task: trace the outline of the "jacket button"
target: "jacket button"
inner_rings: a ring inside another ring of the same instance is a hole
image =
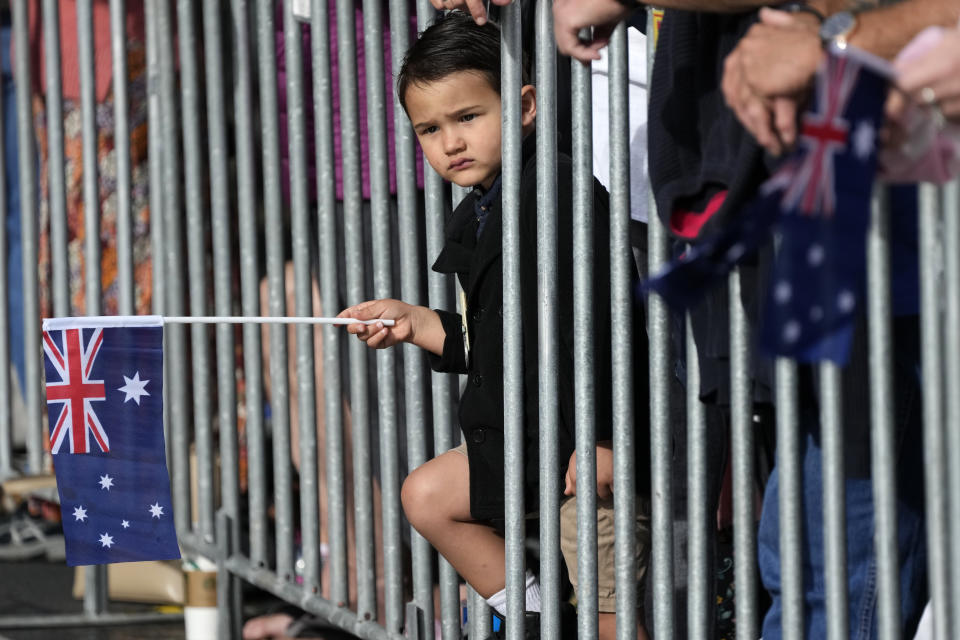
[[[473,313],[472,317],[475,322],[479,322],[481,318],[483,311],[482,307],[477,309],[473,312]]]
[[[473,384],[478,387],[480,387],[483,383],[483,376],[479,374],[476,374],[473,379]]]
[[[477,428],[472,431],[472,441],[476,444],[482,444],[485,440],[485,433],[483,428]]]

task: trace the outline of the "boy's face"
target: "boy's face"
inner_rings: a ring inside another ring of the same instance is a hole
[[[406,110],[422,148],[431,166],[445,179],[463,187],[479,185],[489,189],[501,169],[501,98],[484,77],[474,72],[464,71],[451,74],[439,80],[422,84],[411,84],[406,91]]]

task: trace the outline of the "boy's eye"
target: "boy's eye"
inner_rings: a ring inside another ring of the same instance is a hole
[[[421,132],[421,135],[428,135],[434,133],[438,130],[438,126],[430,126],[423,128]]]
[[[461,116],[460,120],[463,122],[467,122],[471,121],[476,118],[476,114],[465,114]]]

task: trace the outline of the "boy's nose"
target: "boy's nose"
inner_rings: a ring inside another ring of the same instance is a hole
[[[456,133],[450,133],[444,136],[444,151],[448,154],[454,154],[463,150],[465,146],[463,138]]]

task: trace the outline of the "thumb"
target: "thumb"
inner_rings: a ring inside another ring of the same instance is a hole
[[[787,27],[792,25],[794,21],[794,16],[787,12],[774,9],[767,7],[762,7],[759,13],[760,20],[764,24],[781,27]]]

